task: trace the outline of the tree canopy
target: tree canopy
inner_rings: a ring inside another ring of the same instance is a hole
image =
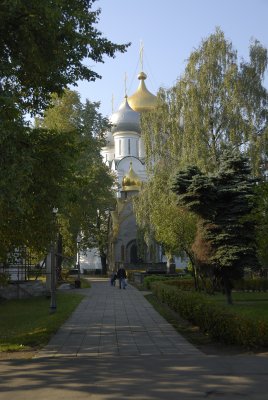
[[[142,129],[145,139],[148,165],[153,159],[155,163],[160,159],[182,168],[188,164],[199,166],[204,171],[212,171],[217,169],[219,157],[226,146],[231,145],[248,155],[253,171],[257,177],[260,173],[260,167],[263,163],[263,156],[267,150],[267,140],[268,100],[267,91],[264,85],[264,78],[267,67],[267,49],[263,47],[259,41],[253,40],[249,47],[249,62],[242,59],[239,63],[237,53],[231,42],[226,39],[223,33],[218,27],[214,33],[202,41],[200,46],[191,53],[184,72],[175,85],[169,89],[161,89],[158,94],[159,105],[155,112],[143,115],[142,122]]]
[[[92,135],[97,120],[104,128],[107,120],[101,118],[96,104],[88,102],[83,106],[76,92],[67,91],[60,99],[54,95],[54,107],[45,112],[44,118],[38,120],[35,128],[24,127],[11,134],[15,141],[11,143],[8,136],[0,142],[2,153],[0,173],[1,191],[0,202],[1,224],[0,228],[1,246],[0,253],[3,257],[13,246],[26,245],[38,252],[45,253],[48,245],[55,233],[55,228],[52,210],[54,206],[59,209],[60,230],[64,238],[65,251],[71,255],[78,231],[83,230],[83,244],[89,247],[92,241],[93,226],[96,220],[97,210],[107,209],[113,203],[113,193],[111,189],[113,180],[100,155],[102,141]]]
[[[55,234],[55,223],[52,213],[53,206],[60,210],[61,228],[66,240],[72,247],[72,240],[79,229],[83,229],[85,242],[89,243],[91,239],[90,225],[96,218],[97,204],[100,209],[107,207],[113,197],[111,190],[112,179],[102,162],[100,154],[101,141],[97,137],[97,132],[101,132],[107,122],[98,111],[99,104],[87,102],[84,106],[75,92],[64,92],[69,84],[76,85],[78,80],[85,80],[93,81],[101,76],[87,62],[97,63],[104,62],[104,57],[114,57],[117,52],[125,52],[129,44],[115,44],[104,37],[97,27],[101,10],[93,8],[96,0],[51,0],[47,1],[23,0],[2,0],[0,6],[0,203],[0,257],[4,259],[7,252],[11,249],[22,244],[40,252],[45,251],[49,242]],[[44,116],[32,127],[24,120],[27,114],[34,116],[43,112]]]
[[[52,0],[46,1],[26,0],[2,0],[0,8],[0,95],[1,107],[5,107],[7,112],[9,108],[15,106],[26,112],[34,112],[44,109],[48,104],[52,93],[61,94],[68,84],[75,85],[79,79],[93,81],[101,76],[89,66],[83,60],[88,59],[96,63],[103,62],[104,54],[112,58],[117,51],[122,52],[126,51],[128,45],[116,45],[101,35],[96,27],[102,10],[93,8],[95,0]]]
[[[64,177],[63,181],[59,183],[64,191],[62,206],[58,206],[62,220],[68,223],[70,233],[76,238],[77,234],[81,231],[83,232],[83,241],[82,245],[85,247],[91,247],[96,245],[96,228],[98,219],[104,216],[107,209],[111,208],[114,202],[114,194],[111,188],[113,183],[113,178],[110,174],[108,169],[102,161],[100,150],[103,143],[101,132],[107,127],[108,121],[98,113],[98,104],[87,101],[82,105],[78,93],[73,91],[67,90],[61,98],[54,96],[53,101],[54,105],[45,112],[44,118],[37,121],[38,125],[53,132],[55,130],[61,134],[72,134],[76,141],[76,147],[74,148],[72,159],[69,165],[71,169],[71,175],[69,180],[67,176]]]
[[[167,259],[171,259],[175,255],[185,256],[185,254],[191,257],[191,246],[195,236],[196,228],[196,217],[191,213],[186,213],[182,208],[178,207],[175,194],[169,190],[169,171],[165,168],[160,168],[158,164],[158,170],[154,177],[145,183],[139,196],[135,197],[134,207],[137,218],[138,225],[142,230],[147,246],[155,239],[163,245]]]

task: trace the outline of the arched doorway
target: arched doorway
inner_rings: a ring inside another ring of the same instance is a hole
[[[138,254],[137,243],[135,239],[129,242],[126,247],[126,253],[127,257],[126,258],[127,262],[131,263],[131,264],[140,262],[139,261],[138,258]]]
[[[137,247],[136,243],[133,243],[130,248],[130,263],[137,263],[138,261]]]

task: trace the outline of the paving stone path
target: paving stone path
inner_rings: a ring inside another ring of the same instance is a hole
[[[91,279],[92,288],[78,290],[86,296],[78,307],[45,348],[38,353],[37,357],[29,360],[8,360],[0,362],[0,400],[89,400],[196,400],[205,399],[216,400],[220,399],[237,400],[243,399],[254,400],[267,400],[268,384],[268,355],[218,356],[208,356],[200,352],[177,333],[149,304],[142,293],[129,285],[125,291],[112,287],[102,279]]]
[[[38,354],[36,358],[55,356],[99,356],[107,355],[130,356],[161,355],[200,355],[201,352],[184,339],[176,330],[159,315],[144,297],[143,293],[129,284],[126,290],[111,286],[107,280],[91,280],[91,289],[81,290],[86,296],[75,311],[43,350]]]

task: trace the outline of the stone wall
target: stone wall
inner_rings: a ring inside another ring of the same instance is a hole
[[[28,298],[38,296],[43,296],[47,294],[47,292],[44,284],[37,280],[35,281],[15,282],[3,287],[0,287],[0,297],[4,298],[5,299],[15,299]]]

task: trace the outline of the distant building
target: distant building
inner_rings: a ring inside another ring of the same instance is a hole
[[[127,269],[142,269],[145,264],[155,263],[159,263],[160,259],[160,246],[154,242],[150,248],[145,248],[142,255],[138,252],[137,226],[135,216],[133,212],[133,197],[138,195],[143,183],[147,180],[147,176],[144,161],[145,157],[144,146],[140,123],[140,113],[150,111],[156,107],[157,100],[155,96],[147,90],[145,83],[146,74],[142,71],[138,76],[140,83],[136,92],[131,96],[124,99],[117,112],[113,113],[110,119],[111,126],[111,131],[106,133],[106,145],[102,150],[103,161],[106,163],[116,176],[117,182],[117,204],[115,209],[111,213],[109,232],[109,245],[107,261],[109,270],[117,269],[120,264],[124,264]]]

